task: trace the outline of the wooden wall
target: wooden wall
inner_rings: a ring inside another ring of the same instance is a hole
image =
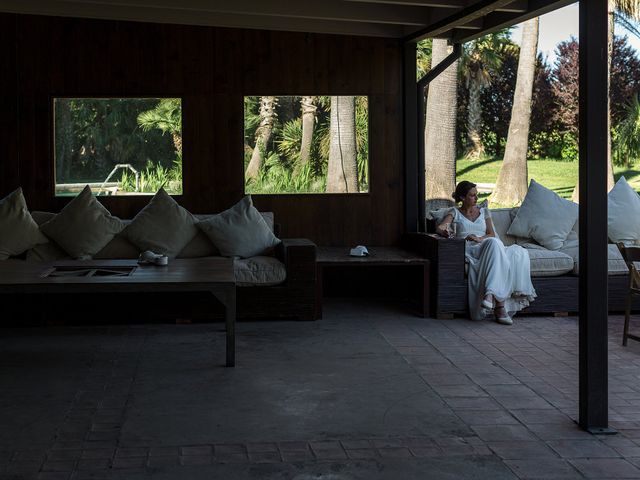
[[[373,38],[109,21],[6,14],[0,14],[0,198],[21,185],[31,209],[59,211],[69,199],[55,198],[53,189],[52,98],[58,96],[175,96],[183,98],[183,143],[184,195],[177,200],[194,213],[220,212],[243,196],[243,95],[357,94],[370,96],[370,194],[354,195],[254,195],[254,202],[260,210],[274,210],[284,237],[308,237],[320,245],[382,245],[395,243],[402,231],[404,197],[402,147],[402,49],[400,41]],[[112,197],[100,199],[115,214],[129,219],[146,204],[148,197]]]

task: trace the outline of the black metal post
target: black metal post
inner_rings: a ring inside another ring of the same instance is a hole
[[[608,305],[607,278],[607,164],[608,66],[608,0],[580,0],[580,45],[579,124],[579,158],[580,206],[579,223],[580,239],[579,256],[580,260],[579,345],[579,426],[593,433],[610,433],[608,426],[608,359],[607,336]]]
[[[415,42],[404,43],[403,80],[404,139],[404,165],[405,203],[404,207],[405,215],[405,232],[418,232],[418,203],[419,199],[418,182],[418,164],[417,125],[416,106],[417,102],[416,87],[417,68],[416,47]]]

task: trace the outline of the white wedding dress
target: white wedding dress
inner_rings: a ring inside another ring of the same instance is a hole
[[[481,243],[466,241],[465,255],[468,263],[468,296],[470,315],[473,320],[481,319],[492,313],[482,308],[481,303],[487,294],[491,294],[499,301],[504,301],[506,310],[510,316],[528,306],[537,296],[530,277],[530,261],[528,252],[519,245],[513,245],[506,247],[498,237],[490,237],[485,239]],[[475,235],[481,237],[486,235],[486,217],[490,215],[486,208],[480,208],[480,215],[475,221],[471,221],[462,214],[457,208],[453,208],[452,212],[454,216],[453,221],[456,225],[456,238],[465,238],[469,235]]]

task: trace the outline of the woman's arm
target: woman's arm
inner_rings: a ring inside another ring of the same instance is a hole
[[[484,237],[481,238],[495,237],[495,232],[492,220],[490,217],[487,217],[485,221],[486,221],[486,233]]]
[[[444,237],[449,237],[450,235],[448,229],[449,225],[451,224],[453,220],[453,214],[449,214],[444,217],[444,218],[442,222],[436,227],[436,233]]]

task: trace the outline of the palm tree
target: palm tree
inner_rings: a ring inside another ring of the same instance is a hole
[[[355,96],[331,96],[330,123],[330,141],[326,187],[326,191],[332,193],[358,193],[358,178],[356,132],[355,103]]]
[[[177,98],[166,98],[160,100],[157,106],[151,110],[140,113],[137,118],[138,124],[145,132],[155,128],[159,129],[164,133],[169,133],[172,137],[174,145],[179,156],[182,154],[182,110],[181,99]]]
[[[490,198],[491,203],[512,205],[521,203],[527,192],[528,175],[527,166],[527,156],[533,86],[536,62],[539,27],[539,17],[524,22],[512,112],[503,162],[500,170],[495,189]]]
[[[470,143],[470,147],[466,155],[468,159],[477,160],[485,153],[481,135],[482,116],[481,101],[481,94],[491,83],[492,76],[499,73],[502,63],[503,54],[514,47],[509,38],[509,30],[505,29],[499,32],[487,35],[466,44],[460,65],[461,73],[469,92],[467,128],[467,135]]]
[[[316,117],[317,106],[315,105],[316,97],[314,96],[303,96],[301,99],[301,112],[302,134],[299,158],[294,169],[294,175],[300,172],[309,161],[310,157],[314,129]]]
[[[457,76],[458,66],[456,61],[429,84],[426,111],[424,139],[425,145],[425,186],[427,210],[441,206],[451,205],[452,201],[451,194],[455,188],[456,172],[455,162],[456,158],[456,121],[457,99]],[[450,52],[447,39],[433,39],[432,50],[432,66],[441,62]]]
[[[615,30],[615,23],[617,22],[629,29],[633,33],[640,37],[638,30],[632,22],[640,20],[640,0],[608,0],[609,17],[608,40],[608,84],[610,84],[610,77]],[[607,134],[607,153],[608,172],[607,179],[608,191],[613,187],[614,183],[611,148],[611,119],[610,96],[608,102],[608,113],[607,117],[608,121]],[[579,182],[576,186],[572,195],[572,200],[577,202],[579,198]]]
[[[275,125],[277,114],[276,115],[277,98],[274,96],[262,96],[260,102],[260,123],[256,131],[256,140],[251,159],[245,173],[245,180],[257,179],[263,160],[263,156],[271,137]]]

